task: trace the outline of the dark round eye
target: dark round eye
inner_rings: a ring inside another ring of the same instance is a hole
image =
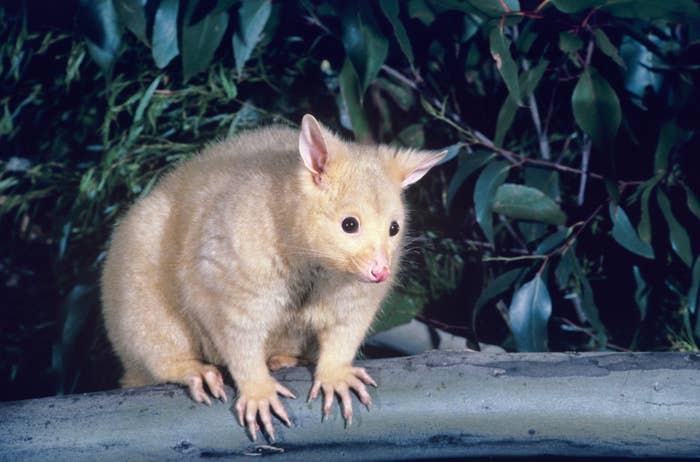
[[[390,236],[394,236],[397,234],[398,234],[400,228],[398,223],[396,221],[392,221],[391,226],[390,224],[389,234]]]
[[[344,232],[349,233],[356,233],[359,229],[359,224],[358,220],[354,217],[348,217],[344,218],[341,225]]]

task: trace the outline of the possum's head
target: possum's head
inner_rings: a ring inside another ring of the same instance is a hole
[[[355,276],[362,281],[379,283],[389,279],[397,269],[405,227],[406,214],[402,198],[402,190],[420,179],[445,156],[446,152],[428,152],[401,150],[387,146],[367,146],[345,142],[320,125],[313,116],[307,114],[303,118],[299,141],[299,151],[305,167],[301,173],[306,204],[305,211],[305,234],[310,251],[326,266]]]

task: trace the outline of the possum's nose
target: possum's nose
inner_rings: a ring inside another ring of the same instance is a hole
[[[372,282],[377,282],[377,283],[387,280],[390,274],[390,271],[387,265],[383,263],[374,262],[370,270],[371,278]]]

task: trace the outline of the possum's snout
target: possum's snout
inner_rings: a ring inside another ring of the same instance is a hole
[[[389,268],[386,266],[377,266],[370,269],[370,274],[373,278],[373,282],[382,282],[387,279],[388,279],[390,272]]]
[[[388,279],[390,275],[390,271],[388,257],[381,255],[375,258],[367,265],[362,278],[367,282],[378,283],[382,282]]]

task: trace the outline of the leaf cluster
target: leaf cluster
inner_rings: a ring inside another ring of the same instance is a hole
[[[13,397],[113,386],[97,377],[108,346],[95,333],[99,327],[98,274],[111,227],[125,208],[144,193],[176,162],[192,155],[209,141],[263,123],[293,124],[307,111],[354,139],[449,150],[443,165],[408,195],[418,212],[401,282],[374,328],[386,329],[422,312],[425,320],[481,340],[521,351],[576,349],[696,349],[700,334],[700,251],[694,238],[700,217],[697,157],[699,10],[692,0],[643,1],[611,0],[380,0],[368,2],[238,0],[103,0],[76,2],[66,24],[42,24],[41,2],[0,8],[0,206],[4,256],[0,264],[8,310],[4,314],[2,375]]]

